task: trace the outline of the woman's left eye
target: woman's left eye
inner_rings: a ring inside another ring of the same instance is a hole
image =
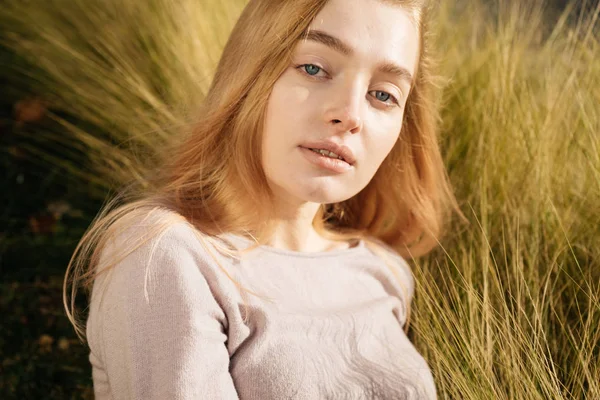
[[[396,98],[392,95],[386,92],[378,90],[375,91],[372,92],[376,93],[374,97],[378,100],[391,106],[398,103]],[[388,100],[392,99],[392,103],[388,103]]]

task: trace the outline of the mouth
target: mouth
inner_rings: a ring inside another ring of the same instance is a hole
[[[342,161],[349,165],[353,165],[356,161],[354,154],[350,147],[342,144],[339,144],[332,140],[322,140],[320,141],[310,142],[300,145],[301,148],[307,149],[323,156]]]
[[[310,148],[302,147],[304,148],[312,151],[325,157],[328,157],[333,159],[337,159],[349,164],[347,160],[342,157],[342,156],[330,151],[322,149],[314,148]]]
[[[339,174],[347,172],[354,168],[354,167],[339,156],[335,157],[330,154],[328,150],[327,154],[322,154],[326,151],[313,148],[308,148],[299,146],[299,148],[306,159],[314,165],[322,169],[328,170]]]

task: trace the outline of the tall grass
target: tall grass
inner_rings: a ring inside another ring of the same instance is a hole
[[[133,180],[144,184],[144,171],[155,162],[157,153],[169,136],[182,131],[194,117],[192,107],[203,98],[229,33],[245,2],[241,0],[216,1],[120,0],[74,0],[67,3],[60,0],[35,0],[31,1],[5,0],[0,15],[0,26],[5,27],[0,44],[21,56],[21,63],[0,65],[10,75],[35,83],[33,89],[50,103],[50,117],[62,128],[41,134],[26,150],[48,162],[63,166],[67,172],[87,179],[97,186],[109,188]],[[87,151],[91,165],[82,166],[65,163],[66,154]],[[54,154],[40,148],[51,141],[59,151]]]
[[[450,176],[470,226],[455,225],[443,242],[441,248],[414,268],[418,284],[415,308],[414,342],[423,350],[436,373],[437,382],[446,397],[465,399],[509,399],[600,398],[600,51],[597,30],[598,7],[582,18],[567,11],[554,21],[543,18],[548,12],[543,3],[505,2],[491,10],[476,2],[461,6],[461,14],[447,2],[440,10],[438,32],[441,63],[449,81],[443,92],[443,145]]]
[[[438,250],[413,264],[417,283],[411,338],[432,367],[441,399],[600,399],[600,63],[597,7],[584,14],[575,14],[571,7],[554,19],[543,2],[442,1],[436,17],[437,44],[444,84],[440,91],[443,110],[441,141],[449,174],[469,224],[454,223]],[[193,117],[193,106],[203,97],[226,37],[245,1],[148,0],[143,2],[120,0],[74,0],[67,5],[59,0],[9,1],[0,13],[0,25],[12,27],[1,43],[22,56],[22,64],[3,66],[38,84],[38,91],[50,101],[53,119],[63,127],[59,131],[40,133],[39,139],[65,151],[83,150],[90,154],[91,164],[82,169],[70,168],[62,154],[39,150],[40,157],[106,187],[133,179],[143,182],[143,173],[168,137],[185,128]],[[33,141],[30,152],[43,148]]]

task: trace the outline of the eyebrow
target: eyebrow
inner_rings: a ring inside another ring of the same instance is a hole
[[[346,56],[352,56],[354,53],[354,49],[349,45],[340,39],[323,31],[317,30],[308,30],[304,36],[304,40],[308,40],[320,43]],[[412,74],[405,68],[390,61],[384,61],[377,66],[377,70],[383,73],[395,75],[411,84],[413,79]]]

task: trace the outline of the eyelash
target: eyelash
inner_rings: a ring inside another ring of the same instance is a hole
[[[301,64],[296,66],[296,70],[297,69],[301,70],[301,73],[311,78],[317,79],[321,79],[315,75],[311,75],[306,72],[304,68],[307,66],[312,66],[317,68],[321,71],[326,72],[325,70],[317,65],[313,64]],[[390,96],[389,99],[392,99],[393,103],[389,103],[376,99],[378,101],[388,107],[393,107],[399,105],[398,99],[397,99],[391,94],[387,92],[379,90],[374,91],[377,92],[381,92],[386,94]]]

